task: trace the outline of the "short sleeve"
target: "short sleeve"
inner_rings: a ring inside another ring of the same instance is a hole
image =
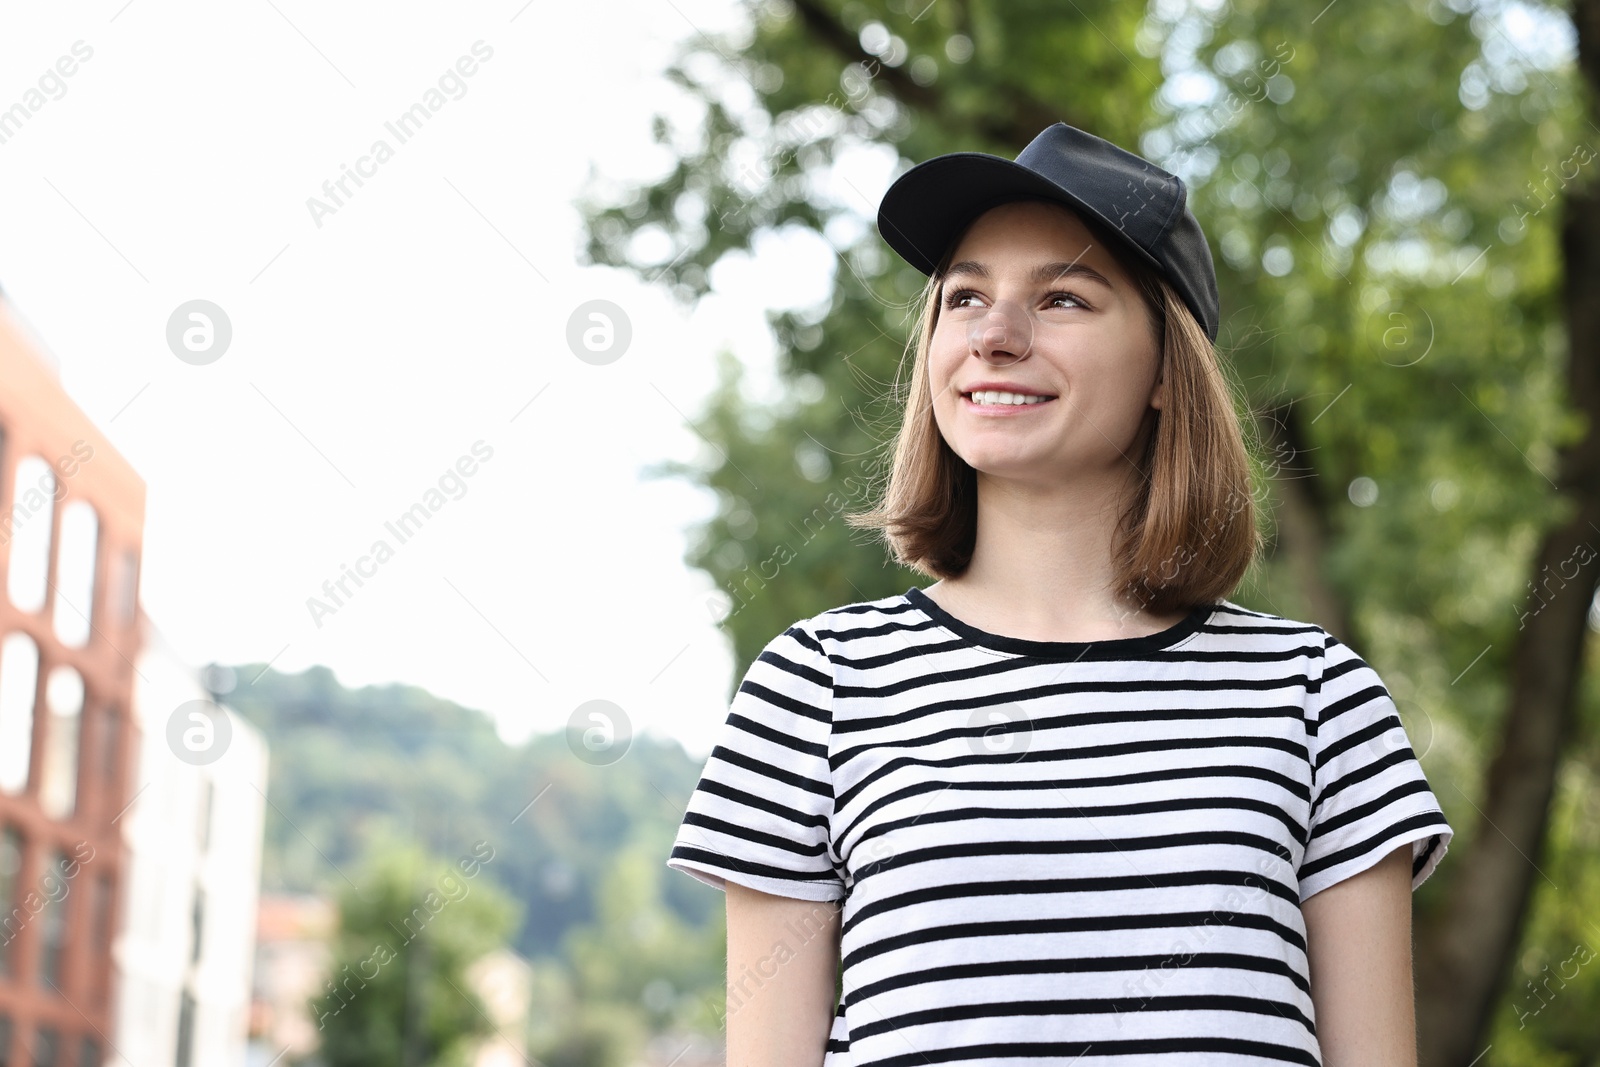
[[[832,859],[830,830],[834,802],[829,755],[832,715],[833,677],[830,661],[816,638],[799,622],[770,641],[743,677],[683,818],[666,865],[724,891],[724,879],[771,894],[816,901],[836,900],[846,895],[844,883]]]
[[[1413,891],[1428,878],[1445,854],[1453,834],[1419,763],[1390,695],[1377,673],[1349,647],[1324,632],[1325,648],[1319,687],[1309,696],[1308,719],[1313,786],[1308,842],[1298,874],[1301,900],[1369,868],[1406,843],[1411,843]]]

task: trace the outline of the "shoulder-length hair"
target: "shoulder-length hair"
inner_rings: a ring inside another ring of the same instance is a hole
[[[1079,218],[1131,277],[1145,304],[1167,385],[1166,406],[1152,411],[1155,422],[1135,463],[1141,480],[1121,514],[1113,546],[1114,577],[1121,596],[1155,614],[1167,614],[1226,599],[1233,592],[1257,556],[1263,541],[1252,489],[1252,462],[1234,400],[1235,386],[1225,373],[1213,344],[1180,297],[1157,270],[1127,254],[1092,221]],[[945,253],[919,298],[916,327],[901,360],[895,391],[904,397],[903,421],[892,445],[892,465],[881,495],[874,507],[845,516],[851,526],[879,530],[896,562],[938,580],[963,574],[971,560],[978,528],[976,471],[950,449],[936,425],[928,376],[928,349],[940,312],[940,294],[958,239]]]

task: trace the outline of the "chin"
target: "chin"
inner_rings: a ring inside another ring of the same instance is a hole
[[[1022,454],[985,449],[974,449],[958,454],[978,474],[1000,479],[1023,481],[1041,481],[1047,479],[1051,470],[1060,465],[1043,456]]]

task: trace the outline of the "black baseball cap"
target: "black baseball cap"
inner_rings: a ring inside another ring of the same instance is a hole
[[[1216,340],[1220,315],[1213,258],[1203,231],[1187,205],[1187,187],[1180,178],[1103,139],[1058,121],[1040,133],[1012,160],[986,153],[960,152],[941,155],[915,165],[893,182],[881,200],[877,221],[880,234],[893,250],[924,275],[932,275],[941,259],[971,221],[989,209],[1009,201],[1036,198],[1061,202],[1121,239],[1124,248],[1158,270],[1182,298],[1212,341]]]

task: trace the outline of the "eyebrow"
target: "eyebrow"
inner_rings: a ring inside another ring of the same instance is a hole
[[[1030,274],[1030,281],[1036,284],[1058,280],[1063,277],[1074,276],[1096,281],[1108,288],[1115,288],[1105,275],[1080,261],[1043,263]],[[985,265],[977,261],[965,260],[954,264],[946,271],[945,278],[960,274],[971,275],[986,279],[991,278],[991,273]]]

